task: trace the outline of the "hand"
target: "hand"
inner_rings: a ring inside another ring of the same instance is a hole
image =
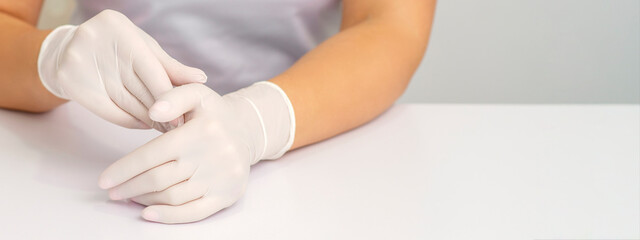
[[[150,110],[151,118],[159,122],[165,122],[185,113],[186,124],[160,136],[127,155],[110,166],[102,173],[99,183],[100,187],[109,190],[110,198],[116,200],[130,198],[134,201],[148,206],[143,212],[143,217],[148,220],[165,223],[180,223],[197,221],[233,204],[239,199],[246,189],[250,165],[262,159],[274,159],[279,157],[290,148],[293,138],[293,130],[295,126],[291,104],[285,94],[275,84],[262,82],[222,97],[204,85],[198,84],[189,84],[177,87],[161,96]]]
[[[183,65],[168,55],[153,38],[137,27],[124,14],[111,10],[105,10],[79,26],[62,26],[52,31],[43,42],[38,60],[38,70],[43,85],[53,94],[61,98],[74,100],[99,116],[113,123],[130,128],[148,128],[152,126],[161,131],[171,130],[172,126],[165,124],[161,126],[153,122],[148,116],[148,109],[160,95],[172,89],[174,85],[206,81],[206,75],[201,70]],[[181,116],[172,122],[174,126],[184,121]]]

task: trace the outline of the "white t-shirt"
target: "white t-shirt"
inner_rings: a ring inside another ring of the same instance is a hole
[[[221,94],[231,92],[255,82],[272,78],[287,69],[304,54],[338,31],[340,20],[339,0],[108,0],[78,0],[77,7],[72,22],[78,25],[105,9],[112,9],[123,13],[137,25],[157,40],[168,53],[182,63],[204,70],[208,77],[208,85]]]

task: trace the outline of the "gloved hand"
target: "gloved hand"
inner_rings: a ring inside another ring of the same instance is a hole
[[[68,25],[59,27],[52,31],[43,42],[38,59],[38,72],[43,85],[53,94],[61,98],[76,101],[97,115],[113,123],[130,128],[146,128],[150,125],[163,132],[172,129],[170,125],[157,126],[148,116],[148,109],[160,95],[172,89],[174,85],[206,81],[206,75],[201,70],[183,65],[168,55],[153,38],[137,27],[124,14],[111,10],[105,10],[79,26]],[[176,121],[182,122],[184,118],[180,117],[172,122],[177,125]]]
[[[250,166],[262,159],[276,159],[286,152],[293,143],[295,124],[293,109],[285,93],[275,84],[268,82],[258,82],[249,87],[222,97],[202,84],[189,84],[177,87],[161,96],[150,110],[151,119],[160,122],[168,121],[185,113],[186,124],[156,138],[109,166],[102,174],[99,181],[99,186],[104,189],[109,189],[110,198],[116,200],[131,198],[136,202],[149,206],[144,209],[142,216],[147,220],[165,223],[180,223],[198,221],[236,202],[245,191]]]

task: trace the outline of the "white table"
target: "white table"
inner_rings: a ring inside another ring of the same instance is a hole
[[[203,221],[191,224],[167,225],[146,222],[140,218],[141,206],[134,203],[108,201],[106,193],[97,187],[98,174],[112,162],[159,134],[155,132],[123,129],[99,119],[71,102],[50,113],[37,115],[0,110],[0,238],[81,239],[120,239],[131,238],[162,239],[631,239],[640,237],[640,105],[397,105],[376,120],[358,129],[321,143],[291,152],[279,160],[259,163],[253,167],[246,196],[234,205]]]

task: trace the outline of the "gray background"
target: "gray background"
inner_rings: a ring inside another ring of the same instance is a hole
[[[400,102],[479,103],[640,103],[640,0],[439,0],[430,42],[426,56]],[[66,22],[74,4],[71,0],[46,0],[40,25],[45,29]]]

